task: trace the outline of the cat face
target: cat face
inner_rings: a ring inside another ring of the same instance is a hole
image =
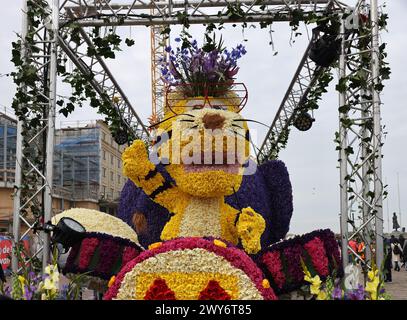
[[[238,112],[235,96],[231,94],[225,98],[209,97],[199,97],[174,99],[175,103],[166,110],[164,120],[157,131],[157,135],[160,137],[157,150],[161,160],[168,159],[167,170],[178,186],[182,191],[194,196],[209,197],[231,194],[239,189],[245,164],[249,156],[249,133],[247,124]]]

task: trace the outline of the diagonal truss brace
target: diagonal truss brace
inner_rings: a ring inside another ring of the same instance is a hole
[[[288,138],[288,130],[296,116],[301,110],[301,106],[306,100],[308,94],[318,79],[319,75],[325,68],[316,65],[309,57],[310,52],[313,42],[311,41],[306,50],[292,80],[278,110],[270,128],[259,150],[258,159],[260,163],[277,157],[279,151],[278,144]]]

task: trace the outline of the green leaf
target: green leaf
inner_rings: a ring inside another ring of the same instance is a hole
[[[132,39],[126,38],[125,41],[126,45],[129,47],[133,46],[135,43],[136,42]]]

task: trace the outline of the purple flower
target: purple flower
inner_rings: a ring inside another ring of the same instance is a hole
[[[25,288],[24,286],[24,296],[25,300],[32,300],[35,290],[31,290],[32,288],[26,286]]]
[[[342,289],[339,287],[335,287],[332,293],[332,298],[335,299],[339,300],[342,299]]]
[[[213,83],[224,82],[233,84],[233,78],[239,70],[237,67],[237,60],[241,58],[246,52],[244,45],[239,45],[231,51],[224,49],[221,53],[216,49],[209,52],[204,52],[202,48],[198,48],[197,41],[193,40],[189,48],[176,48],[176,55],[170,45],[164,49],[169,54],[169,58],[167,62],[163,63],[161,69],[163,80],[168,83],[172,84],[187,83],[191,84],[196,83],[205,83],[209,82]],[[203,94],[194,90],[190,94]],[[175,42],[181,42],[182,39],[176,37]]]
[[[10,286],[6,286],[5,291],[5,295],[7,296],[11,296],[11,287]]]
[[[351,290],[346,293],[345,295],[345,299],[348,300],[364,300],[365,298],[365,293],[364,288],[362,285],[358,285],[358,289]]]
[[[63,285],[59,293],[59,299],[62,300],[67,300],[68,296],[68,293],[69,285],[65,284],[66,285]]]

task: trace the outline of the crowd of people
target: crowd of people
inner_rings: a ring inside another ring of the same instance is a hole
[[[397,239],[393,234],[390,238],[384,238],[384,254],[385,258],[383,267],[384,275],[384,279],[387,283],[392,281],[392,270],[399,272],[403,269],[407,271],[407,238],[406,240],[401,233]],[[351,249],[348,249],[349,261],[355,261],[357,264],[365,260],[365,253],[366,247],[364,242],[356,237],[354,239],[350,240],[348,244]],[[375,247],[372,243],[372,253],[374,256]],[[338,238],[338,243],[340,246],[340,241]]]

